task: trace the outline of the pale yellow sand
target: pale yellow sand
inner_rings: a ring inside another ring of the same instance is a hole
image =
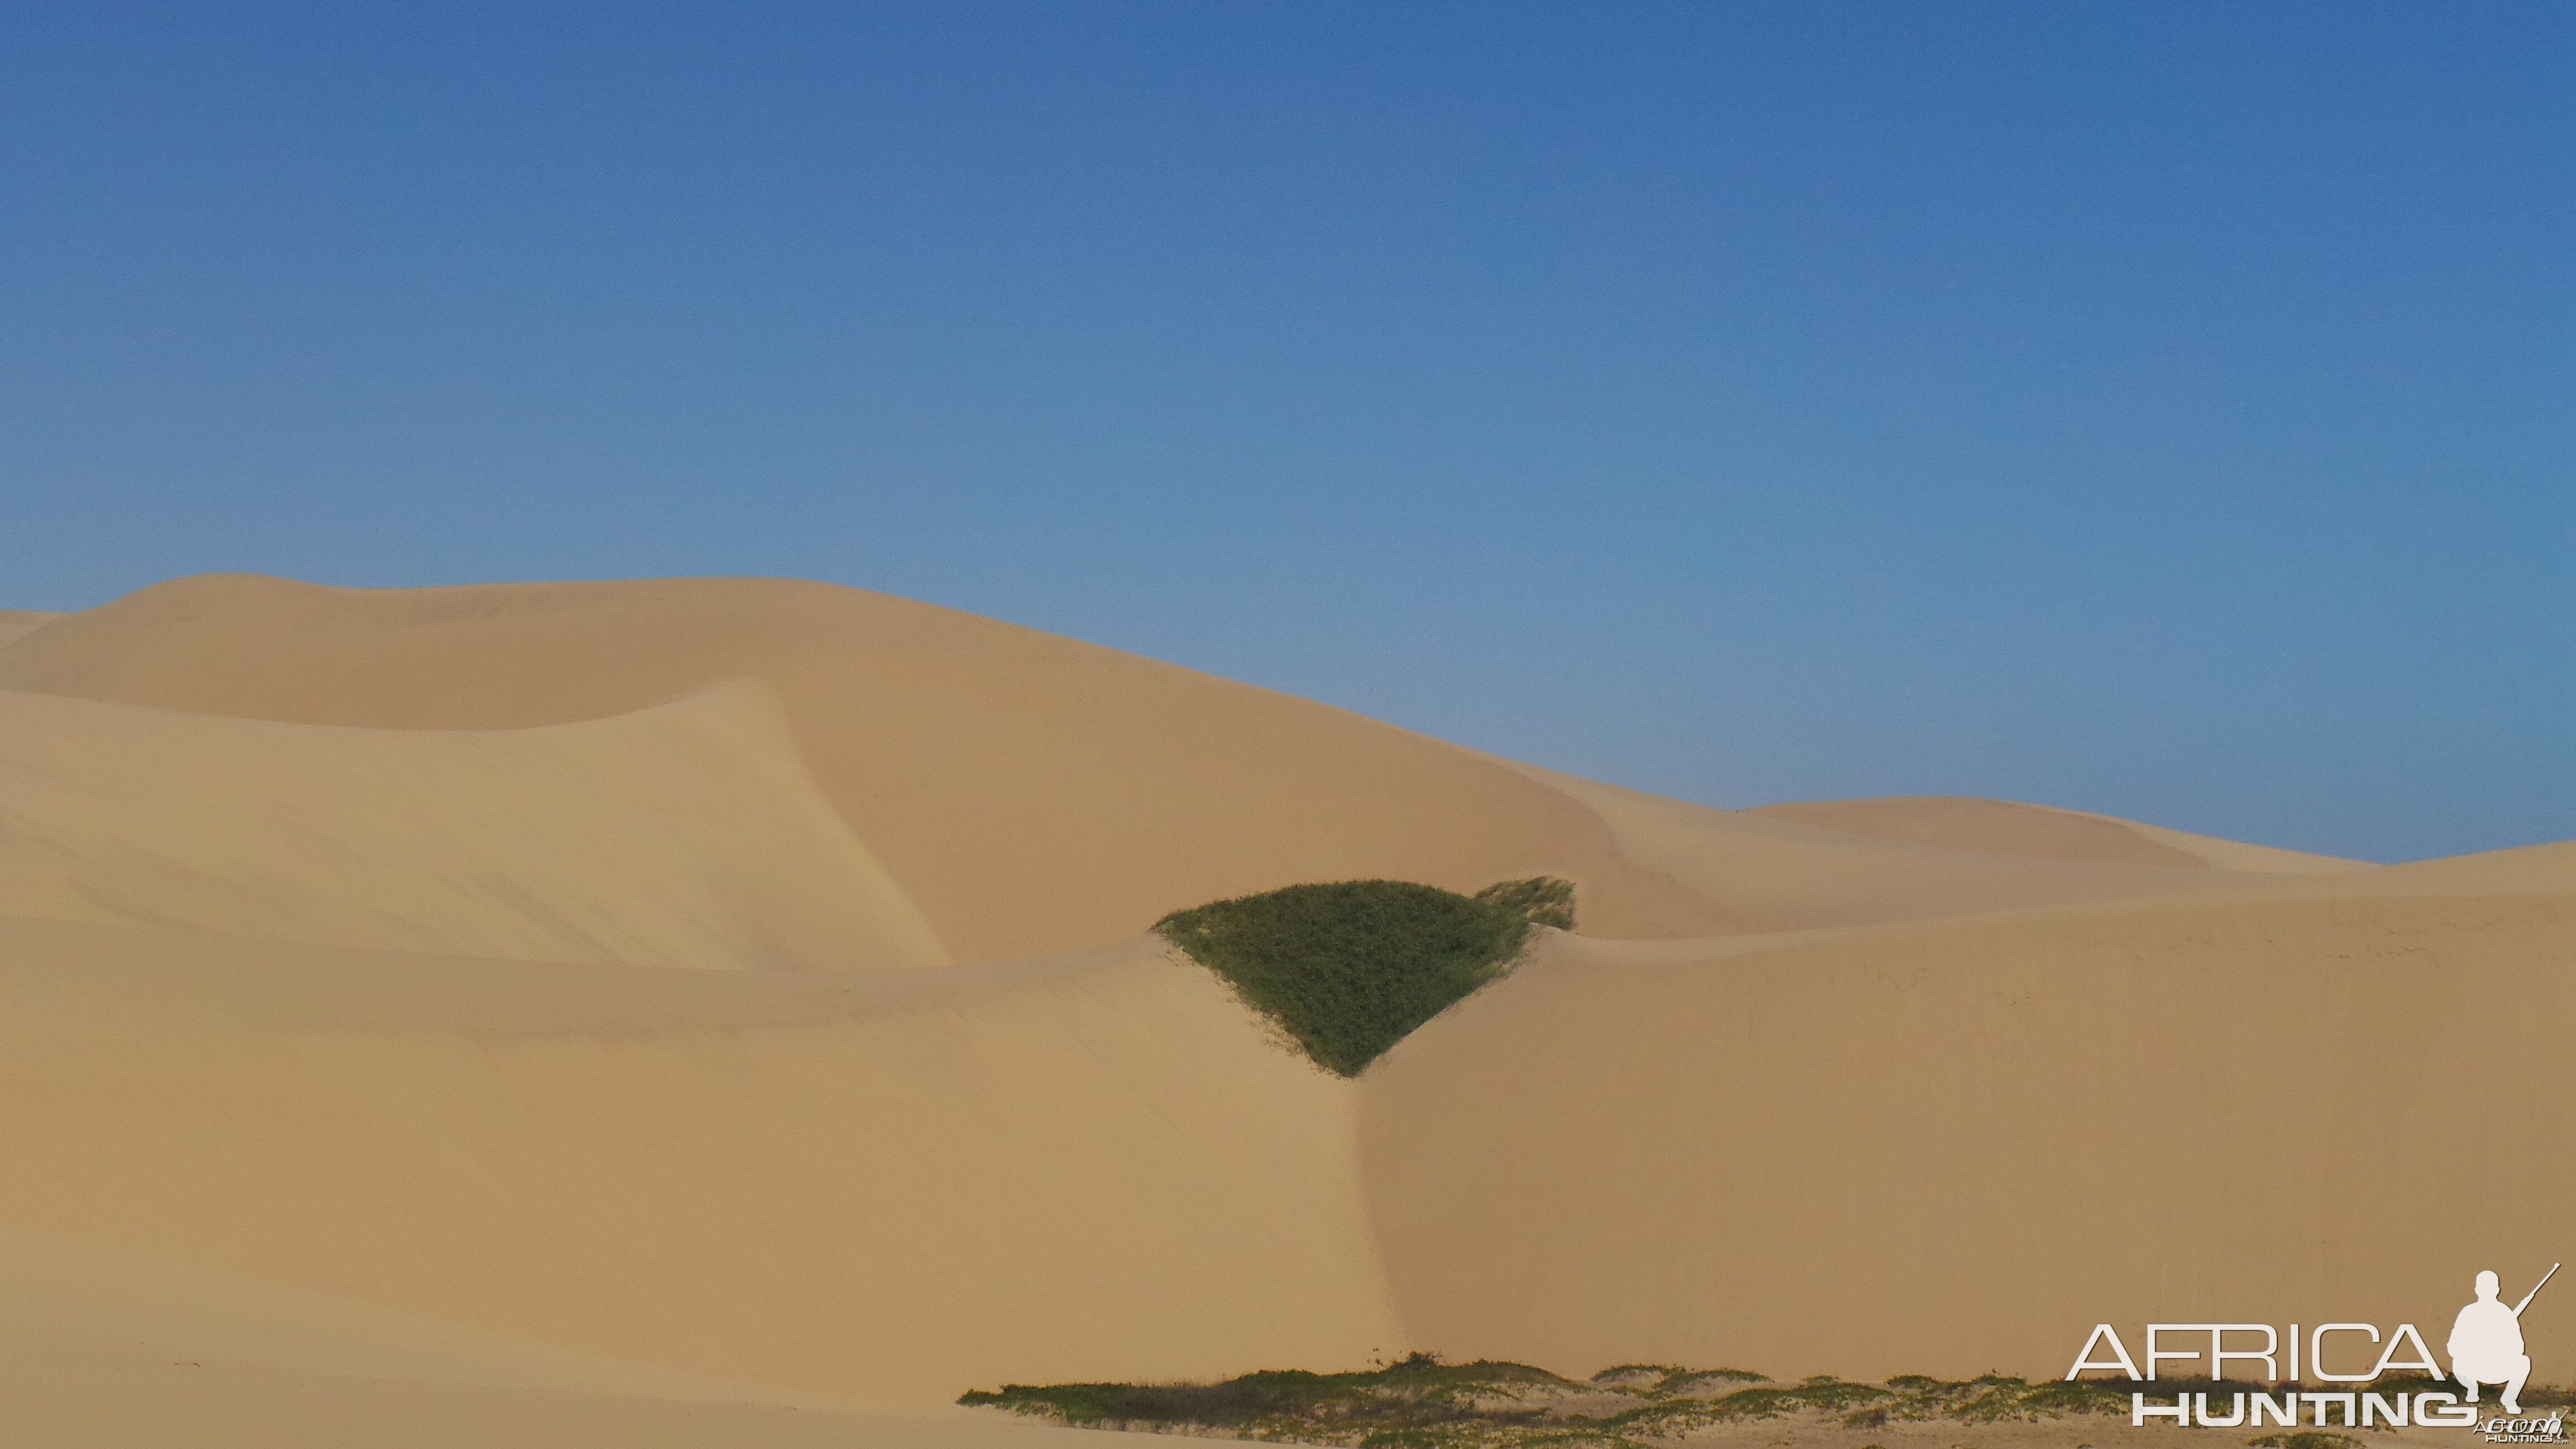
[[[402,729],[501,729],[592,720],[643,709],[720,679],[758,678],[783,699],[795,740],[820,787],[960,961],[996,959],[1123,940],[1172,910],[1293,881],[1394,876],[1463,890],[1548,870],[1583,881],[1594,928],[1625,936],[1683,934],[1722,927],[1722,913],[1619,858],[1603,825],[1579,804],[1470,753],[1323,706],[988,620],[850,588],[735,579],[363,592],[233,576],[178,580],[54,624],[0,651],[0,687],[247,718]]]
[[[735,680],[635,714],[568,726],[495,732],[382,731],[227,719],[0,691],[0,914],[175,926],[278,940],[460,953],[507,959],[617,961],[657,967],[859,969],[946,964],[947,956],[927,922],[812,785],[765,685]]]
[[[65,616],[60,614],[40,611],[14,610],[0,610],[0,648],[46,624]]]
[[[1347,1368],[1412,1348],[1522,1358],[1575,1374],[1631,1358],[1835,1374],[2060,1372],[2093,1322],[2183,1318],[2447,1320],[2479,1266],[2520,1281],[2559,1256],[2576,1129],[2561,1104],[2576,958],[2576,845],[2379,869],[2026,805],[1935,800],[1715,811],[1492,759],[1304,702],[922,605],[814,585],[713,581],[367,593],[225,577],[181,581],[0,643],[0,1390],[45,1444],[314,1444],[1038,1446],[1045,1431],[940,1411],[969,1386]],[[1389,875],[1461,888],[1546,870],[1581,882],[1584,925],[1348,1083],[1305,1066],[1206,974],[1139,933],[1167,909],[1295,881]],[[2576,1363],[2576,1313],[2533,1313],[2534,1357]]]
[[[1610,830],[1621,856],[1721,909],[1734,931],[1767,931],[1929,919],[2003,910],[2158,897],[2215,897],[2271,890],[2280,883],[2275,873],[2215,868],[2201,859],[2175,859],[2179,851],[2126,860],[2102,859],[2102,834],[2150,829],[2093,817],[2071,817],[2076,829],[2061,829],[2060,813],[1979,800],[1945,820],[1971,819],[1988,828],[1975,831],[1922,830],[1909,839],[1849,827],[1887,817],[1878,810],[1817,812],[1843,821],[1833,829],[1794,817],[1800,806],[1730,811],[1676,801],[1530,766],[1498,762],[1587,805]],[[2039,816],[2044,828],[2014,830],[2014,839],[2049,850],[1997,850],[1993,816]],[[2165,848],[2132,835],[2129,855],[2142,857]],[[2309,863],[2326,859],[2245,847],[2265,860],[2275,855]],[[2367,868],[2335,861],[2333,869]]]
[[[329,1377],[255,1369],[203,1369],[182,1363],[155,1370],[107,1370],[0,1362],[1,1444],[47,1449],[1172,1449],[1171,1437],[1054,1428],[964,1409],[910,1416],[833,1411],[754,1403],[710,1403],[546,1390]]]
[[[1402,1343],[1373,1251],[1350,1144],[1354,1090],[1278,1050],[1214,979],[1140,942],[1028,965],[826,976],[472,963],[295,948],[20,918],[0,920],[0,1048],[12,1085],[0,1132],[0,1224],[363,1303],[514,1340],[847,1404],[936,1406],[985,1381],[1225,1372],[1245,1362],[1355,1362]],[[276,981],[337,977],[329,996]]]
[[[1578,881],[1589,934],[1659,938],[2227,888],[2205,868],[1990,859],[1984,851],[1916,846],[1671,802],[1498,761],[1316,704],[955,612],[854,590],[783,581],[706,580],[363,591],[218,575],[156,586],[0,649],[0,687],[258,719],[391,729],[488,730],[593,720],[642,709],[722,679],[757,678],[778,691],[802,756],[824,793],[959,961],[1005,958],[1122,939],[1170,910],[1293,881],[1391,877],[1463,889],[1544,871]]]
[[[2195,867],[2282,874],[2331,874],[2368,868],[2368,863],[2244,844],[2087,813],[2000,801],[1957,797],[1904,797],[1900,798],[1785,804],[1757,807],[1751,813],[1828,829],[1930,845],[2052,859]]]
[[[1366,1080],[1362,1159],[1382,1247],[1410,1331],[1461,1353],[1576,1365],[1622,1361],[1743,1364],[1786,1376],[2064,1372],[2094,1322],[2418,1322],[2437,1342],[2479,1267],[2505,1268],[2526,1285],[2564,1252],[2565,1203],[2576,1197],[2576,1125],[2563,1106],[2576,973],[2576,845],[2428,867],[2334,877],[2248,900],[2096,906],[1688,946],[1556,939],[1540,960],[1404,1041]],[[2538,1361],[2576,1363],[2576,1312],[2526,1322]]]

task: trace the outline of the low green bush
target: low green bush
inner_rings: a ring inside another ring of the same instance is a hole
[[[1767,1376],[1749,1371],[1729,1368],[1717,1368],[1706,1370],[1681,1370],[1663,1380],[1656,1388],[1655,1392],[1667,1394],[1698,1394],[1712,1391],[1722,1393],[1731,1391],[1734,1386],[1767,1382]]]
[[[1175,912],[1155,924],[1157,933],[1227,981],[1248,1004],[1274,1022],[1318,1064],[1344,1077],[1357,1075],[1404,1036],[1510,968],[1524,948],[1533,925],[1572,920],[1572,886],[1540,878],[1497,885],[1473,898],[1425,885],[1381,880],[1300,885]]]
[[[1527,879],[1496,883],[1477,892],[1473,898],[1514,912],[1533,924],[1571,930],[1575,927],[1575,887],[1572,882],[1553,877],[1534,877]]]
[[[1582,1387],[1527,1365],[1484,1361],[1449,1366],[1432,1354],[1417,1353],[1376,1369],[1327,1375],[1298,1370],[1260,1371],[1217,1383],[1008,1385],[998,1391],[968,1391],[960,1404],[995,1407],[1075,1426],[1145,1425],[1206,1429],[1365,1426],[1380,1428],[1471,1423],[1527,1424],[1543,1418],[1544,1406],[1523,1406],[1521,1399],[1577,1392]]]
[[[1595,1385],[1630,1392],[1648,1394],[1659,1392],[1666,1382],[1680,1376],[1690,1374],[1692,1370],[1676,1365],[1631,1363],[1616,1365],[1592,1375],[1589,1382]]]

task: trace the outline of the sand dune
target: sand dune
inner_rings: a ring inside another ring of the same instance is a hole
[[[2002,801],[1957,797],[1908,797],[1902,798],[1785,804],[1757,807],[1751,813],[1826,829],[1935,846],[2052,859],[2292,874],[2330,874],[2368,868],[2368,863],[2249,845],[2149,826],[2112,817]]]
[[[902,1416],[807,1409],[763,1403],[682,1402],[652,1397],[330,1376],[175,1364],[152,1370],[110,1370],[0,1362],[0,1394],[11,1408],[0,1442],[64,1449],[353,1449],[749,1449],[1170,1449],[1167,1437],[1043,1427],[964,1410]]]
[[[38,611],[14,610],[0,610],[0,646],[4,646],[46,624],[65,617],[61,614]]]
[[[1718,811],[1489,758],[1309,703],[931,607],[814,585],[712,581],[371,593],[227,577],[176,582],[0,644],[0,1221],[0,1390],[50,1444],[307,1444],[1048,1446],[1046,1431],[938,1412],[968,1386],[1353,1366],[1410,1348],[1520,1358],[1579,1374],[1621,1359],[1738,1363],[1778,1374],[2057,1373],[2098,1320],[2446,1321],[2476,1268],[2554,1262],[2576,1157],[2560,1079],[2576,978],[2576,842],[2383,869],[2008,802],[1899,799]],[[1355,1083],[1311,1069],[1205,972],[1138,932],[1168,908],[1304,880],[1388,875],[1463,888],[1541,871],[1578,879],[1585,926],[1407,1040]],[[2576,1364],[2576,1313],[2533,1316],[2533,1355]]]
[[[222,1272],[174,1259],[113,1251],[91,1243],[9,1229],[0,1232],[0,1361],[68,1372],[145,1375],[176,1368],[216,1372],[247,1370],[328,1379],[385,1379],[663,1399],[738,1402],[762,1398],[762,1390],[509,1339],[355,1300]]]
[[[0,913],[187,927],[240,936],[529,960],[614,961],[663,966],[848,968],[941,965],[948,959],[928,924],[814,789],[763,686],[737,683],[615,719],[536,730],[431,733],[272,724],[0,692]]]
[[[1937,845],[1919,847],[1672,802],[1495,760],[1312,703],[948,610],[848,589],[778,581],[706,580],[362,591],[225,575],[175,581],[79,615],[0,651],[0,687],[243,718],[399,730],[500,730],[592,720],[645,708],[719,679],[762,679],[782,697],[795,741],[823,792],[959,961],[1002,959],[1123,939],[1172,909],[1298,881],[1391,877],[1468,890],[1514,875],[1559,874],[1582,885],[1586,932],[1617,938],[1660,938],[2227,889],[2204,868],[2077,861],[2048,870]]]
[[[1966,804],[2000,808],[1944,812],[1943,825],[1969,818],[1987,827],[1976,831],[1926,829],[1919,840],[1816,824],[1777,813],[1802,806],[1730,811],[1681,802],[1525,765],[1509,767],[1584,804],[1609,828],[1621,856],[1723,910],[1734,932],[1761,932],[1918,920],[2095,902],[2258,893],[2277,887],[2279,875],[2213,867],[2201,859],[2092,859],[2078,852],[2130,824],[2077,816],[2078,828],[2051,834],[2057,812],[1979,801]],[[2042,819],[2043,829],[2016,828],[2015,839],[2057,844],[2053,853],[1993,848],[1995,815],[2010,819],[2025,811]],[[1850,813],[1859,820],[1881,820],[1903,812],[1868,809]],[[1844,818],[1829,806],[1820,815]],[[1888,802],[1852,802],[1870,808]]]
[[[2199,856],[2149,839],[2119,822],[2008,802],[1958,797],[1909,797],[1890,799],[1795,803],[1755,807],[1750,813],[1825,829],[1915,843],[2051,859],[2201,868],[2209,864]]]
[[[1751,1362],[1775,1373],[2058,1372],[2096,1321],[2448,1321],[2477,1268],[2556,1262],[2576,1173],[2576,1128],[2562,1108],[2566,1022],[2576,1003],[2576,907],[2564,872],[2551,892],[2104,906],[1687,949],[1560,939],[1546,958],[1406,1040],[1367,1081],[1363,1142],[1373,1213],[1408,1330],[1461,1352],[1548,1362]],[[2576,1360],[2576,1313],[2530,1324],[2535,1356]],[[1554,1191],[1493,1192],[1503,1182],[1560,1184]]]
[[[934,1407],[983,1379],[1223,1372],[1248,1361],[1357,1361],[1399,1343],[1348,1150],[1353,1089],[1279,1050],[1215,980],[1141,942],[1026,965],[830,975],[471,963],[239,942],[133,928],[0,918],[0,1048],[12,1085],[0,1132],[0,1221],[19,1231],[357,1302],[491,1336],[846,1405]],[[340,978],[326,998],[269,980],[277,973]]]
[[[719,679],[762,679],[783,699],[797,745],[826,797],[881,860],[957,960],[991,960],[1123,940],[1173,909],[1299,880],[1395,876],[1463,890],[1544,870],[1583,882],[1594,928],[1615,935],[1673,935],[1724,928],[1723,913],[1622,860],[1600,822],[1578,804],[1475,755],[1337,710],[970,615],[854,590],[781,581],[705,580],[358,592],[228,575],[175,581],[82,614],[0,649],[0,688],[266,720],[411,730],[498,730],[592,720],[642,709]]]
[[[2340,874],[2372,868],[2373,862],[2295,851],[2191,833],[2145,823],[2073,811],[2056,812],[2111,822],[2154,843],[2170,846],[2215,869],[2278,874]]]

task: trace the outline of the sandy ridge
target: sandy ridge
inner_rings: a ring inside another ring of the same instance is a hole
[[[1547,870],[1585,883],[1599,930],[1636,935],[1700,934],[1726,925],[1722,912],[1626,863],[1590,811],[1467,752],[1322,705],[929,605],[825,585],[766,580],[688,580],[379,591],[333,589],[249,576],[208,576],[163,584],[55,624],[0,652],[0,688],[243,718],[409,730],[496,730],[601,719],[642,709],[721,678],[758,678],[780,696],[798,749],[821,789],[959,961],[1002,959],[1124,939],[1171,910],[1296,880],[1401,877],[1463,890]]]

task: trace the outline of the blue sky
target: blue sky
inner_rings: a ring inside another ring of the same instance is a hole
[[[2555,4],[1330,3],[513,4],[6,7],[0,34],[0,606],[79,609],[172,575],[234,569],[363,586],[692,574],[808,576],[919,597],[1321,699],[1463,743],[1712,804],[1931,792],[2036,800],[2276,844],[2394,861],[2576,836],[2576,9]]]

